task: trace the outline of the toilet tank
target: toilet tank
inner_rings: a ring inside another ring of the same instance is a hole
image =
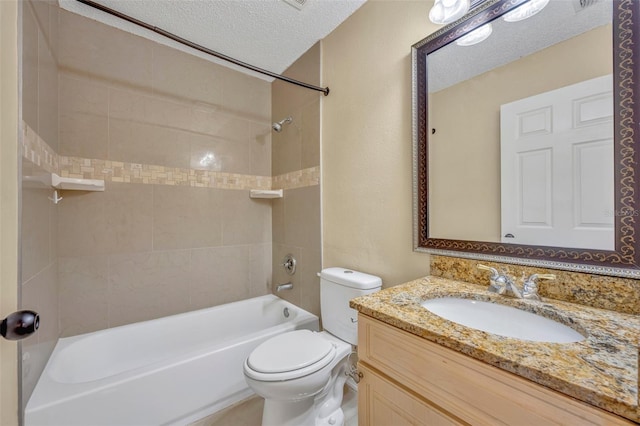
[[[341,339],[353,345],[357,345],[357,311],[349,307],[349,301],[356,297],[372,293],[380,290],[382,283],[380,278],[372,275],[342,268],[335,267],[322,270],[320,274],[321,292],[321,317],[324,330]]]

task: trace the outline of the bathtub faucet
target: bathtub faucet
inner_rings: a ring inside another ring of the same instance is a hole
[[[276,292],[279,292],[285,290],[291,290],[293,287],[293,285],[290,281],[289,283],[277,285],[276,290]]]

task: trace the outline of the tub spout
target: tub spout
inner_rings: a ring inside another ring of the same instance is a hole
[[[291,290],[293,287],[293,285],[290,281],[289,283],[283,284],[278,285],[276,288],[276,292],[279,292],[285,290]]]

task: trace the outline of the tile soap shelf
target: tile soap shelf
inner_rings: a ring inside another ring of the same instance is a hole
[[[36,175],[23,177],[23,181],[31,185],[50,187],[61,190],[101,191],[105,191],[105,181],[97,179],[84,179],[78,178],[62,177],[54,173],[46,173]]]
[[[284,190],[281,189],[277,190],[250,190],[250,198],[260,198],[265,199],[282,198],[283,196],[283,191]]]
[[[68,190],[97,191],[105,191],[105,184],[104,180],[61,177],[54,173],[51,174],[51,186],[57,189]]]

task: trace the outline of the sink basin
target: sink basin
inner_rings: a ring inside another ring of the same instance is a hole
[[[585,340],[584,336],[568,326],[544,317],[512,307],[488,302],[450,297],[425,300],[421,305],[433,313],[443,318],[471,328],[502,336],[531,341],[553,343],[570,343]]]

